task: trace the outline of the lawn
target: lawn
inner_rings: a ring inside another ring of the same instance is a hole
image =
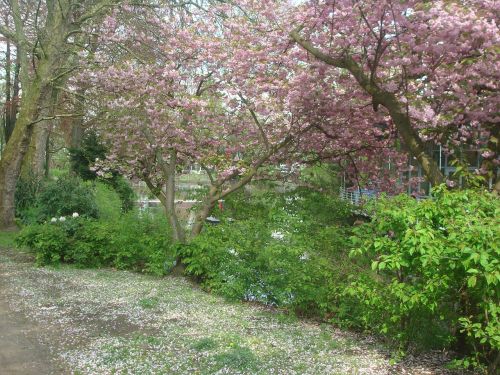
[[[124,271],[78,269],[66,266],[58,268],[35,268],[27,255],[16,251],[3,249],[0,253],[0,285],[12,309],[40,325],[36,339],[49,346],[54,361],[73,374],[378,374],[401,373],[402,367],[390,367],[387,352],[379,342],[368,336],[361,336],[338,330],[329,325],[301,320],[271,309],[243,303],[230,303],[203,291],[183,277],[158,278]],[[406,373],[421,374],[425,369],[410,366],[405,368]],[[1,234],[1,244],[9,244],[10,235]],[[425,373],[442,373],[437,370]]]

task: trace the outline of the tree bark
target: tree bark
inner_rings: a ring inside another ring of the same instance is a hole
[[[40,121],[35,126],[31,138],[30,144],[26,154],[23,160],[21,174],[23,176],[32,175],[38,177],[44,176],[46,172],[46,163],[47,157],[46,152],[49,139],[51,125],[56,119]],[[41,108],[38,115],[42,118],[50,118],[55,116],[55,109],[58,102],[58,90],[52,88],[49,95],[41,98]]]
[[[10,42],[7,38],[6,45],[6,51],[5,76],[5,97],[6,99],[4,108],[3,129],[5,144],[7,143],[9,138],[10,138],[12,122],[11,119],[11,108],[13,104],[11,97],[11,92],[12,88],[11,81],[11,53]]]
[[[83,115],[85,109],[85,101],[84,97],[86,90],[84,89],[78,89],[77,92],[77,96],[76,101],[74,107],[76,113],[83,114],[77,118],[72,122],[71,129],[71,134],[70,147],[76,149],[80,147],[83,138],[84,130],[84,119]]]
[[[17,182],[20,172],[22,161],[28,148],[33,130],[33,119],[38,115],[38,104],[41,93],[41,83],[39,79],[35,79],[33,83],[26,89],[18,119],[12,135],[3,152],[0,164],[0,228],[6,228],[14,226],[15,210],[15,191]]]
[[[384,106],[388,111],[403,140],[411,155],[416,158],[422,168],[426,177],[431,184],[435,186],[444,182],[444,177],[440,170],[438,165],[431,155],[427,154],[422,140],[416,130],[412,127],[410,118],[407,113],[402,109],[405,107],[400,104],[395,95],[381,88],[372,80],[368,77],[359,65],[349,56],[345,56],[341,58],[334,58],[322,52],[307,41],[302,38],[297,31],[293,31],[290,35],[292,39],[319,60],[329,65],[349,71],[364,91],[372,97],[373,103],[378,103]]]
[[[204,224],[206,220],[209,216],[215,205],[217,201],[217,190],[215,186],[211,186],[209,191],[200,210],[196,213],[195,220],[193,226],[191,230],[191,237],[193,238],[199,235],[203,228]]]
[[[177,155],[174,149],[170,154],[170,159],[167,168],[169,173],[167,178],[166,189],[165,198],[166,196],[166,202],[165,206],[166,214],[173,232],[172,235],[175,242],[185,243],[185,237],[184,230],[180,224],[175,209],[175,178],[177,159]]]

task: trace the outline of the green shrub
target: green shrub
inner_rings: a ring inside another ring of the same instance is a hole
[[[47,224],[39,225],[35,224],[24,228],[15,240],[18,245],[28,247],[34,251],[36,256],[36,263],[39,265],[55,265],[60,263],[65,260],[65,253],[69,244],[69,240],[66,232],[63,227],[53,224]]]
[[[43,186],[43,180],[32,174],[28,174],[27,176],[21,176],[16,184],[15,199],[15,207],[16,217],[24,223],[34,223],[38,221],[41,215],[39,207],[37,207],[37,197]]]
[[[63,262],[73,264],[80,267],[97,267],[108,266],[120,269],[126,269],[160,275],[168,273],[173,266],[175,259],[175,253],[170,243],[166,220],[162,217],[150,216],[138,217],[136,212],[131,212],[112,221],[102,221],[81,217],[67,217],[63,221],[57,220],[42,224],[26,226],[20,233],[16,241],[19,245],[31,248],[36,255],[38,265],[57,264]]]
[[[84,180],[93,180],[97,178],[96,172],[90,169],[90,168],[96,159],[105,160],[107,149],[100,141],[97,134],[93,131],[88,131],[82,139],[80,147],[76,148],[71,148],[69,151],[71,170]]]
[[[356,248],[352,253],[354,257],[370,259],[372,271],[353,276],[350,284],[343,292],[343,307],[345,314],[339,318],[379,332],[397,340],[404,346],[411,344],[426,348],[432,347],[439,348],[452,346],[463,353],[471,353],[475,362],[493,360],[498,354],[500,347],[499,301],[500,297],[500,201],[487,192],[463,191],[450,192],[441,187],[434,192],[434,199],[420,202],[406,196],[379,200],[373,210],[373,221],[358,228],[353,239]]]
[[[127,212],[133,209],[135,204],[136,194],[127,181],[123,176],[115,174],[112,178],[104,180],[104,182],[111,186],[117,193],[121,200],[121,206],[123,212]]]
[[[167,273],[173,265],[175,259],[171,245],[167,222],[163,215],[143,215],[139,220],[136,212],[130,212],[111,224],[111,229],[114,233],[112,246],[113,262],[113,266],[120,269],[130,269],[160,275]]]
[[[32,177],[24,178],[20,179],[16,191],[16,216],[25,224],[32,224],[39,223],[63,216],[70,216],[76,212],[81,216],[97,218],[99,213],[97,208],[94,189],[92,184],[84,182],[75,176],[65,175],[56,180],[39,180]]]
[[[135,193],[123,176],[120,175],[117,171],[113,170],[108,173],[106,177],[102,178],[97,176],[96,172],[90,168],[97,159],[105,160],[107,150],[104,144],[99,140],[98,136],[95,132],[90,131],[83,137],[80,148],[69,149],[70,155],[71,170],[82,179],[86,181],[92,181],[97,180],[113,188],[121,199],[121,207],[123,212],[127,212],[134,207],[135,197]]]
[[[118,220],[122,212],[122,204],[121,200],[116,191],[107,185],[101,182],[95,182],[95,197],[100,219],[105,221],[109,221]]]
[[[113,252],[112,248],[113,240],[116,234],[107,222],[102,221],[79,219],[77,230],[72,233],[68,233],[71,241],[70,245],[67,249],[67,253],[66,262],[74,264],[81,267],[90,267],[113,266]]]
[[[188,272],[200,279],[205,287],[229,298],[257,301],[268,304],[287,307],[305,314],[327,314],[332,302],[329,291],[334,283],[350,267],[347,248],[348,228],[343,225],[350,213],[348,207],[331,197],[304,191],[298,191],[283,195],[267,193],[243,198],[243,194],[228,200],[225,212],[219,212],[224,222],[220,225],[206,227],[203,232],[188,245],[182,248],[180,254]],[[234,220],[226,220],[227,215]]]
[[[85,183],[79,178],[68,175],[59,178],[58,180],[46,182],[37,198],[37,204],[40,209],[40,212],[44,220],[55,217],[71,215],[75,212],[82,216],[98,218],[98,209],[95,201],[95,197],[92,185]]]

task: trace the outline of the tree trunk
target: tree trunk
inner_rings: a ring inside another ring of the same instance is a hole
[[[46,147],[49,137],[49,133],[50,121],[44,121],[36,124],[34,127],[30,143],[22,164],[21,172],[21,176],[25,176],[32,175],[41,178],[45,173]]]
[[[51,161],[50,154],[50,132],[49,134],[46,141],[45,150],[45,162],[44,177],[47,179],[49,177],[50,169],[50,159]]]
[[[82,116],[78,117],[72,122],[71,135],[71,142],[70,147],[76,149],[80,147],[84,132],[84,119],[83,115],[85,108],[85,94],[86,90],[82,88],[77,91],[77,96],[76,101],[74,107],[76,113],[82,114]]]
[[[193,226],[191,230],[191,237],[193,238],[200,234],[206,220],[215,206],[217,201],[216,190],[212,185],[201,209],[197,212]]]
[[[143,180],[151,191],[160,201],[165,211],[166,216],[168,220],[173,241],[181,243],[185,243],[185,234],[184,230],[180,224],[175,209],[175,176],[177,157],[175,149],[170,151],[170,161],[167,163],[164,161],[160,150],[157,150],[157,160],[161,167],[164,180],[166,180],[166,186],[159,185],[155,185],[151,179],[147,175],[144,175]]]
[[[17,182],[20,172],[22,162],[28,148],[33,130],[33,119],[37,118],[38,110],[38,105],[41,93],[41,82],[37,77],[28,88],[24,92],[23,100],[19,115],[12,135],[3,152],[0,162],[0,228],[6,228],[14,226],[15,210],[15,191]]]
[[[173,240],[176,242],[185,243],[185,237],[184,230],[180,224],[175,210],[175,166],[176,168],[175,157],[170,162],[169,169],[170,167],[170,173],[167,180],[166,189],[166,201],[165,208],[166,214],[170,224],[172,231]]]
[[[48,118],[49,120],[40,121],[35,125],[28,150],[24,158],[21,173],[22,176],[33,175],[37,177],[41,177],[45,175],[46,167],[46,153],[51,127],[56,120],[50,118],[54,117],[56,111],[56,107],[59,100],[59,90],[51,87],[50,91],[50,95],[42,97],[39,116]]]
[[[11,57],[10,42],[7,38],[6,45],[6,51],[5,55],[6,60],[5,69],[5,97],[6,99],[4,109],[4,119],[3,128],[5,143],[6,144],[11,134],[10,128],[12,124],[11,113],[11,108],[13,104],[11,96]]]

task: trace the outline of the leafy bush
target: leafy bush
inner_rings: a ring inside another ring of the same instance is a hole
[[[111,170],[105,178],[98,177],[95,171],[90,168],[97,159],[105,160],[107,150],[104,144],[101,143],[95,132],[88,132],[83,138],[80,148],[70,149],[70,154],[71,170],[85,181],[99,180],[101,182],[106,184],[114,189],[121,199],[123,212],[127,212],[134,207],[135,193],[123,176],[116,171]]]
[[[373,208],[373,221],[358,228],[353,238],[356,249],[352,251],[353,256],[370,259],[373,273],[366,272],[359,276],[353,275],[351,282],[343,294],[344,315],[339,318],[397,339],[403,345],[413,344],[423,347],[446,347],[453,346],[462,353],[472,353],[472,360],[466,360],[465,364],[487,360],[493,361],[498,355],[500,348],[499,300],[500,296],[500,200],[487,192],[463,191],[450,192],[441,187],[434,192],[434,199],[420,202],[406,196],[379,200]]]
[[[100,220],[109,221],[118,220],[121,215],[122,211],[122,203],[116,191],[111,188],[107,185],[101,182],[95,182],[95,194],[96,204],[98,208],[99,216]]]
[[[93,180],[97,178],[95,171],[89,169],[96,159],[104,160],[106,157],[107,148],[100,142],[96,132],[90,131],[83,136],[80,147],[76,148],[72,148],[69,150],[70,158],[71,170],[84,180]]]
[[[55,265],[65,260],[65,253],[69,244],[67,233],[61,226],[51,225],[40,225],[36,224],[24,228],[15,240],[18,245],[30,247],[36,254],[36,263],[42,265]]]
[[[122,203],[122,211],[127,212],[133,209],[135,204],[136,194],[127,181],[123,176],[115,174],[112,178],[103,180],[104,182],[111,186],[116,192],[120,198]]]
[[[29,174],[25,176],[21,176],[17,182],[15,194],[15,206],[16,216],[24,223],[37,221],[40,215],[39,210],[36,205],[37,201],[37,197],[43,186],[43,180],[32,174]]]
[[[159,275],[166,274],[174,264],[175,256],[174,251],[170,246],[167,222],[161,217],[150,216],[138,217],[136,212],[131,212],[112,221],[101,221],[80,217],[69,217],[64,220],[28,226],[21,231],[16,241],[18,245],[30,247],[36,253],[37,265],[53,265],[62,262],[74,264],[81,267],[94,267],[109,266],[121,269],[127,269]]]
[[[54,217],[66,216],[71,215],[76,212],[80,215],[88,217],[97,218],[99,213],[95,200],[95,194],[93,186],[76,177],[68,175],[65,175],[56,180],[21,179],[17,186],[16,194],[19,198],[16,201],[16,215],[25,224],[30,224],[41,223],[49,220]]]
[[[339,266],[348,267],[346,243],[348,228],[342,225],[346,216],[350,215],[349,207],[333,198],[319,194],[301,191],[283,195],[265,194],[244,198],[242,193],[226,203],[226,211],[221,213],[223,224],[216,226],[207,226],[202,233],[189,244],[181,249],[181,257],[186,265],[187,272],[199,278],[205,287],[229,298],[257,301],[272,305],[286,306],[302,313],[313,314],[325,314],[329,311],[331,302],[329,290],[343,272]],[[224,216],[233,218],[227,221]]]
[[[41,215],[46,220],[52,217],[72,215],[75,211],[83,216],[97,218],[98,216],[98,209],[95,200],[94,192],[91,185],[84,183],[81,179],[68,175],[53,181],[48,181],[43,187],[37,198],[37,204],[40,208]]]

